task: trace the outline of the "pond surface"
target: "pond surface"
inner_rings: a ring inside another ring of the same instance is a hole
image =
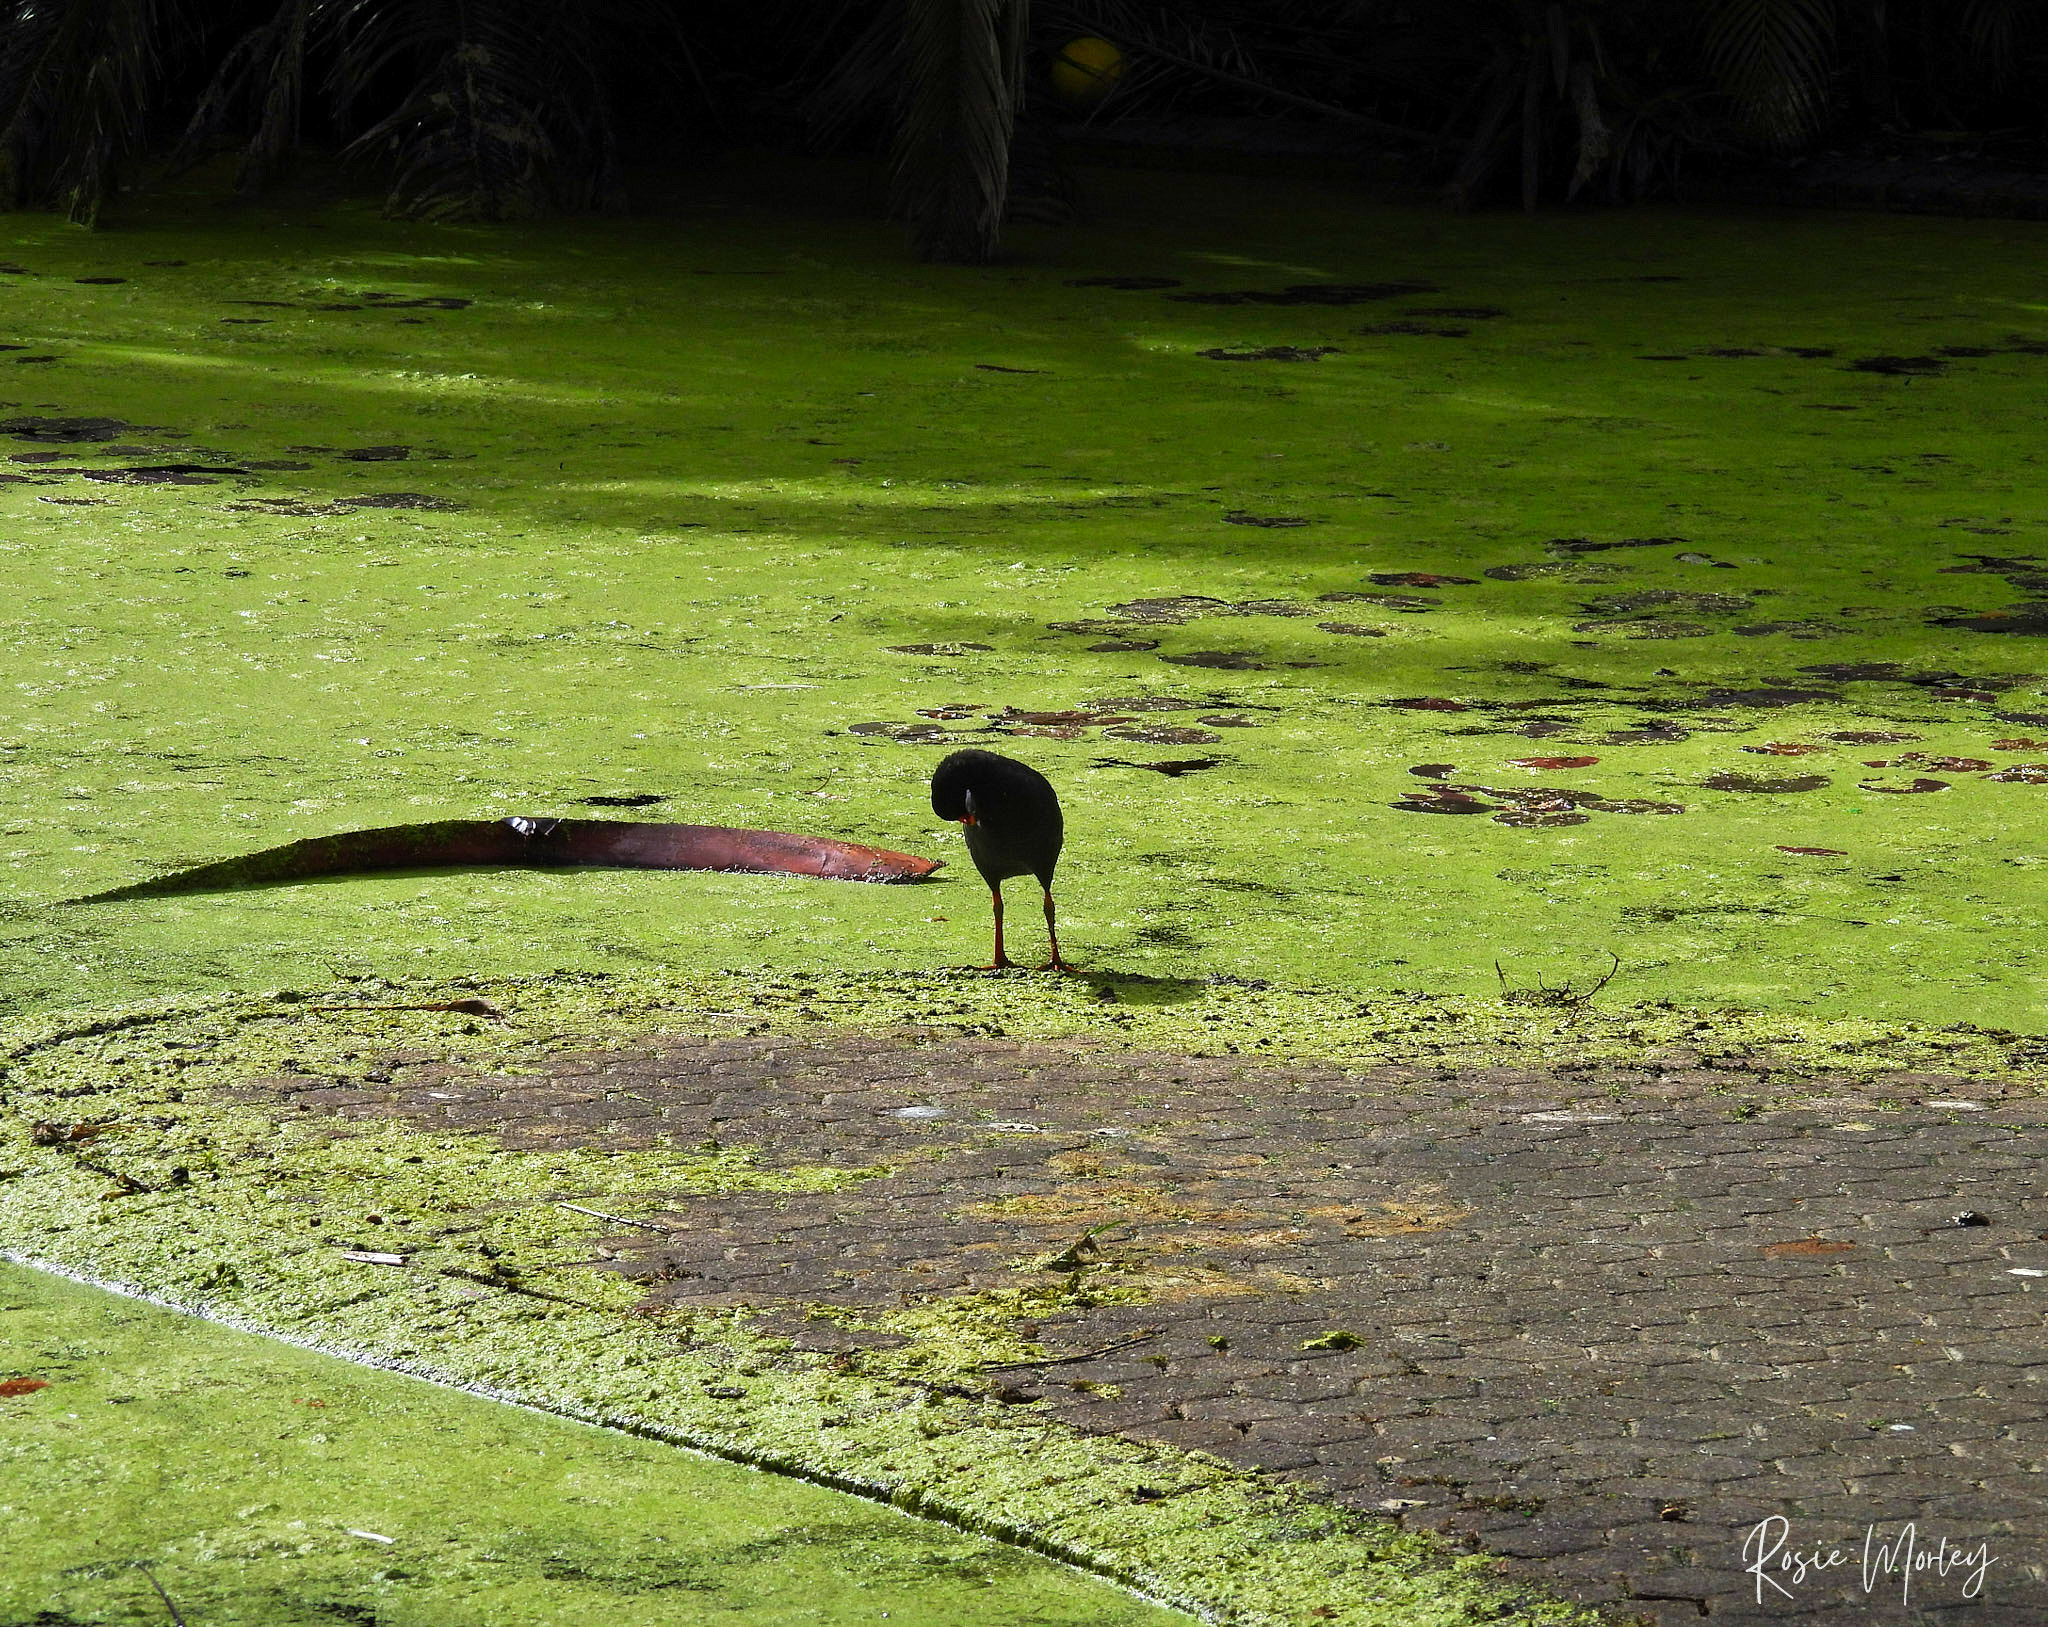
[[[5,1486],[9,1557],[0,1570],[0,1619],[51,1623],[170,1621],[150,1577],[185,1621],[196,1623],[564,1624],[751,1623],[987,1623],[994,1627],[1167,1627],[1187,1620],[1050,1561],[824,1489],[452,1391],[204,1322],[22,1268],[0,1264],[0,1484]]]
[[[2048,794],[2048,542],[2037,429],[2048,355],[2042,224],[1698,209],[1452,217],[1283,181],[1091,173],[1092,226],[1018,229],[1004,265],[919,267],[869,206],[865,171],[733,162],[644,217],[483,228],[400,226],[331,194],[226,210],[215,176],[150,200],[96,236],[35,215],[7,217],[0,254],[0,572],[11,585],[0,734],[0,1010],[101,1003],[185,989],[663,965],[883,971],[986,959],[987,899],[924,797],[931,766],[962,743],[1013,752],[1048,772],[1067,801],[1061,943],[1089,968],[1466,995],[1605,971],[1622,998],[2031,1027],[2043,968],[2041,799]],[[632,872],[408,874],[51,911],[49,903],[195,863],[345,829],[519,813],[656,819],[802,831],[948,859],[922,887]]]

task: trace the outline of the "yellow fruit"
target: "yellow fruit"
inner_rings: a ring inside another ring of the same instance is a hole
[[[1126,63],[1122,52],[1109,41],[1095,37],[1081,37],[1070,41],[1056,53],[1050,71],[1051,88],[1060,99],[1071,104],[1085,106],[1099,102],[1107,96],[1124,74]]]

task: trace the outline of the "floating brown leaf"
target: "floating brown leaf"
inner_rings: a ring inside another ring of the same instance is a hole
[[[1513,766],[1530,769],[1573,769],[1587,767],[1597,764],[1600,759],[1594,756],[1537,756],[1510,760]]]
[[[1825,787],[1829,782],[1825,776],[1812,775],[1778,778],[1759,777],[1728,772],[1721,772],[1710,776],[1703,782],[1708,788],[1733,792],[1776,794],[1807,792]]]
[[[33,1393],[49,1386],[49,1381],[24,1377],[0,1380],[0,1397],[16,1397]]]

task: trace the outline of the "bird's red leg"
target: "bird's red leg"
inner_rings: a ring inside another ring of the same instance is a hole
[[[1067,972],[1074,970],[1061,958],[1056,936],[1054,903],[1050,887],[1044,889],[1044,911],[1051,950],[1051,959],[1045,970]]]
[[[989,970],[1009,968],[1012,964],[1005,955],[1003,937],[1003,903],[999,885],[991,884],[994,925],[994,955]]]

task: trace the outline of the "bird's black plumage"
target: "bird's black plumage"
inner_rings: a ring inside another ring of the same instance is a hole
[[[1053,968],[1064,969],[1057,945],[1051,887],[1064,836],[1063,816],[1055,790],[1042,774],[1025,764],[989,751],[970,749],[952,753],[940,762],[932,777],[932,809],[939,817],[962,822],[968,853],[991,889],[995,921],[995,966],[1009,965],[1003,950],[1001,884],[1007,877],[1033,875],[1043,888]]]

